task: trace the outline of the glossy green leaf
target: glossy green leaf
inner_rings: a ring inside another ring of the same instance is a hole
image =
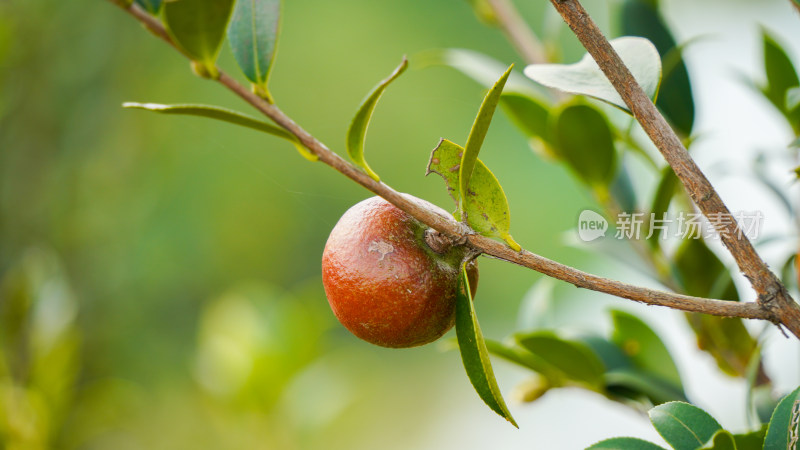
[[[734,436],[729,432],[725,430],[718,430],[713,436],[710,441],[705,444],[702,448],[704,450],[737,450],[737,445],[735,441]]]
[[[787,111],[791,112],[800,107],[800,87],[794,87],[787,90],[786,95],[786,107]]]
[[[570,65],[556,64],[539,64],[527,66],[524,71],[525,75],[542,85],[575,94],[586,95],[604,101],[629,112],[624,102],[612,85],[607,79],[591,56],[587,52],[579,62]],[[661,59],[655,46],[649,40],[639,37],[620,37],[610,42],[650,99],[656,100],[661,76]]]
[[[532,353],[559,371],[565,380],[580,384],[590,389],[601,391],[603,387],[603,380],[604,366],[602,362],[589,347],[582,343],[561,338],[551,332],[538,331],[533,333],[521,334],[514,336],[519,345]]]
[[[268,80],[275,54],[280,25],[280,18],[281,0],[237,0],[228,29],[228,37],[234,57],[245,76],[256,86],[256,92],[271,101],[268,89]]]
[[[796,434],[800,434],[797,423],[800,416],[800,388],[799,387],[782,399],[774,411],[769,423],[763,449],[788,449],[792,433]]]
[[[185,115],[204,117],[223,121],[250,128],[283,138],[289,141],[294,145],[301,156],[311,161],[315,161],[319,158],[302,145],[293,135],[282,129],[267,123],[238,112],[217,106],[193,104],[183,104],[169,105],[149,103],[140,103],[128,102],[123,104],[124,108],[142,109],[164,114]]]
[[[627,437],[619,437],[605,440],[597,443],[587,448],[586,450],[664,450],[663,447],[659,446],[648,441],[645,441],[637,438]]]
[[[157,15],[161,9],[162,4],[162,0],[135,0],[136,5],[137,4],[153,15]]]
[[[635,366],[647,372],[662,378],[678,387],[683,385],[677,368],[667,348],[657,334],[645,323],[636,316],[620,310],[611,310],[613,326],[612,339],[633,361]]]
[[[632,36],[640,36],[651,41],[664,61],[665,65],[658,98],[656,104],[669,121],[685,136],[691,135],[695,114],[693,96],[688,71],[681,55],[681,51],[655,5],[643,0],[627,0],[622,4],[621,13],[622,34]],[[677,56],[673,66],[668,71],[666,65],[666,58],[673,55]]]
[[[470,194],[469,192],[470,182],[483,142],[488,131],[495,110],[499,102],[502,91],[514,65],[508,66],[508,68],[487,93],[484,98],[471,128],[464,150],[459,168],[459,191],[462,202],[469,198]],[[467,208],[462,204],[462,210],[466,211]]]
[[[462,203],[458,188],[459,184],[459,169],[464,149],[451,141],[442,139],[432,153],[428,166],[426,174],[435,173],[439,175],[444,179],[448,192],[458,206],[454,218],[461,219],[465,214],[470,228],[483,235],[503,239],[514,250],[518,251],[522,248],[513,239],[509,233],[510,223],[510,216],[507,198],[495,176],[480,160],[476,160],[467,201]]]
[[[643,395],[651,404],[656,405],[672,401],[688,401],[682,389],[674,384],[654,375],[637,368],[629,369],[617,369],[606,372],[605,377],[606,390],[613,396],[633,399],[639,401]]]
[[[714,418],[700,408],[684,402],[670,402],[652,408],[649,412],[650,419],[657,431],[675,450],[696,450],[704,445],[722,428]]]
[[[570,102],[555,117],[555,123],[553,132],[554,144],[558,149],[558,153],[574,172],[587,184],[594,187],[605,186],[613,179],[616,165],[616,152],[612,133],[609,125],[603,113],[591,105],[578,102]]]
[[[381,81],[367,96],[362,102],[356,114],[352,120],[347,133],[347,147],[350,158],[354,163],[360,167],[372,178],[376,181],[379,181],[379,176],[370,168],[365,159],[364,154],[364,145],[367,129],[373,113],[379,99],[390,83],[402,74],[408,66],[408,60],[404,57],[400,65],[391,73],[389,77]]]
[[[235,0],[173,0],[164,2],[163,16],[166,27],[173,40],[189,58],[198,63],[204,71],[203,75],[213,78],[219,77],[216,62],[224,37],[233,6]]]
[[[534,151],[549,158],[558,159],[557,148],[551,145],[548,126],[550,113],[548,104],[532,95],[514,92],[504,92],[500,98],[500,105],[511,121],[529,140],[529,144]]]
[[[518,427],[506,405],[496,381],[487,349],[476,315],[467,277],[466,268],[463,266],[459,282],[459,287],[456,302],[456,333],[463,364],[473,386],[480,397],[491,409],[514,425]]]
[[[688,313],[686,316],[697,337],[698,347],[712,355],[722,371],[733,376],[745,377],[748,364],[758,344],[747,330],[741,319],[716,317],[702,314]],[[738,293],[728,270],[715,254],[706,245],[702,239],[686,239],[677,250],[674,259],[676,274],[687,295],[735,301],[739,300]]]

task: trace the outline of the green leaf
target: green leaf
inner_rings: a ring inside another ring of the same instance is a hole
[[[347,145],[348,153],[352,161],[361,168],[372,178],[376,181],[379,181],[379,177],[369,166],[364,157],[364,143],[367,129],[374,110],[381,96],[391,82],[404,72],[408,65],[408,60],[404,57],[400,65],[391,73],[389,77],[380,82],[367,96],[363,101],[351,122],[350,126],[347,133]]]
[[[766,424],[757,430],[742,434],[737,434],[733,436],[737,450],[762,450],[764,447],[764,442],[767,429],[767,425]]]
[[[548,377],[553,374],[552,369],[548,364],[529,352],[516,346],[512,346],[490,339],[485,339],[485,344],[489,353],[495,355],[520,366],[524,367]]]
[[[169,105],[149,103],[145,103],[125,102],[122,107],[136,109],[142,109],[164,114],[185,115],[204,117],[219,120],[250,128],[283,138],[291,142],[302,156],[311,161],[315,161],[319,158],[303,146],[293,135],[282,129],[267,123],[238,112],[217,106],[194,104],[183,104]]]
[[[701,449],[708,450],[737,450],[737,445],[735,441],[734,436],[729,432],[725,430],[718,430],[713,436],[710,441],[705,444]]]
[[[794,87],[787,90],[786,95],[786,107],[787,111],[791,112],[800,107],[800,87]]]
[[[790,59],[783,48],[773,36],[765,30],[762,30],[764,62],[766,74],[766,85],[762,86],[761,90],[765,97],[786,117],[796,134],[800,134],[800,109],[792,109],[787,107],[787,96],[790,88],[800,85],[797,73]]]
[[[769,423],[763,449],[790,449],[789,445],[791,436],[790,429],[794,433],[800,433],[795,421],[800,414],[800,388],[798,388],[783,398],[774,411]]]
[[[645,441],[637,438],[627,437],[619,437],[605,440],[597,443],[587,448],[586,450],[664,450],[663,447],[659,446],[648,441]]]
[[[587,104],[578,102],[570,102],[555,115],[555,123],[553,133],[555,145],[558,149],[558,153],[575,173],[587,184],[594,187],[604,187],[613,179],[616,163],[616,154],[612,132],[604,115],[596,108]]]
[[[257,92],[271,102],[271,97],[268,90],[268,80],[272,67],[280,26],[280,18],[281,0],[237,0],[228,30],[228,37],[234,57],[245,76],[254,84]]]
[[[162,4],[162,0],[135,0],[136,5],[137,4],[153,15],[157,15],[161,8]]]
[[[765,30],[762,30],[764,60],[767,82],[763,89],[764,94],[773,104],[777,108],[784,113],[787,111],[786,104],[786,100],[787,91],[791,88],[799,85],[800,81],[793,65],[791,61],[783,48],[773,36]]]
[[[468,225],[477,232],[485,236],[496,237],[505,240],[508,245],[516,251],[520,251],[521,247],[513,239],[509,233],[510,225],[510,216],[507,199],[497,179],[487,167],[478,158],[476,161],[467,201],[462,203],[459,191],[459,170],[464,149],[451,141],[442,139],[432,153],[428,166],[426,174],[435,173],[441,176],[444,180],[450,195],[454,200],[457,206],[457,210],[454,216],[460,220],[465,213]]]
[[[200,69],[205,70],[200,74],[213,78],[219,77],[216,62],[229,20],[233,6],[234,0],[172,0],[164,3],[163,17],[168,31],[173,40],[188,57],[200,65]]]
[[[619,166],[617,173],[610,185],[609,189],[612,196],[621,209],[621,212],[635,213],[637,204],[636,192],[631,179],[629,170],[624,159]]]
[[[463,364],[471,383],[482,400],[494,411],[518,428],[504,401],[493,372],[488,352],[476,315],[467,277],[466,267],[464,265],[459,281],[456,303],[456,333]]]
[[[562,377],[566,380],[574,382],[596,391],[602,391],[604,385],[603,380],[604,366],[602,362],[589,347],[582,343],[561,338],[550,332],[538,331],[532,333],[516,335],[515,338],[519,345],[532,353],[559,371]]]
[[[541,155],[553,159],[558,159],[557,149],[550,144],[549,127],[549,105],[533,96],[526,94],[514,92],[504,92],[500,98],[500,104],[511,121],[529,140],[529,144],[532,149]]]
[[[649,411],[650,420],[660,435],[676,450],[694,450],[701,447],[712,438],[717,431],[722,429],[719,423],[705,411],[689,403],[679,402],[670,402],[657,406]]]
[[[725,318],[693,313],[685,315],[697,338],[698,347],[712,355],[722,371],[732,376],[746,377],[748,363],[757,348],[757,343],[748,332],[741,319],[735,318]],[[686,239],[677,250],[674,259],[676,274],[687,295],[735,301],[739,301],[739,296],[730,274],[725,266],[701,239]]]
[[[627,106],[612,85],[607,79],[591,56],[587,52],[579,62],[570,65],[556,64],[539,64],[527,66],[524,70],[525,75],[543,85],[570,93],[589,96],[616,106],[625,111],[630,112]],[[655,46],[646,39],[638,37],[620,37],[610,42],[650,99],[656,99],[661,76],[661,59]]]
[[[486,94],[471,128],[462,157],[459,170],[459,191],[461,196],[462,202],[469,197],[469,188],[471,177],[477,161],[477,158],[491,122],[495,110],[499,102],[501,93],[513,67],[513,63],[503,74],[500,78]],[[462,211],[466,209],[462,203]]]
[[[715,419],[703,410],[690,404],[682,402],[670,402],[652,408],[649,412],[651,421],[658,432],[675,450],[696,450],[708,442],[721,427]]]
[[[692,130],[695,112],[692,91],[688,71],[674,39],[655,5],[642,0],[627,0],[622,4],[621,15],[622,34],[632,36],[640,36],[648,39],[653,43],[662,59],[666,60],[668,56],[677,55],[674,66],[668,72],[665,66],[659,94],[656,104],[671,123],[685,136],[689,136]]]
[[[673,401],[688,401],[681,388],[661,378],[653,375],[640,369],[623,369],[610,370],[605,375],[606,388],[609,393],[615,396],[637,400],[641,400],[641,396],[646,397],[650,403],[655,405]]]
[[[662,378],[678,387],[682,387],[681,379],[677,368],[668,350],[659,337],[648,325],[635,316],[626,312],[618,310],[611,310],[613,324],[612,341],[618,345],[631,359],[635,366],[647,372]]]

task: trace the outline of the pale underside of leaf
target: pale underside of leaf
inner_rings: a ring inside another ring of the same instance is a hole
[[[197,116],[219,120],[260,131],[288,140],[294,145],[300,155],[311,161],[315,161],[319,158],[304,146],[291,134],[280,128],[238,112],[217,106],[194,104],[180,104],[170,105],[151,103],[145,103],[125,102],[122,107],[136,109],[141,109],[164,114]]]
[[[561,90],[570,93],[589,96],[604,101],[629,112],[628,107],[588,52],[578,62],[569,65],[557,64],[539,64],[527,66],[524,70],[525,75],[544,86]],[[650,99],[655,101],[661,78],[661,59],[654,45],[648,39],[637,37],[621,37],[611,41],[612,45]]]
[[[404,72],[408,65],[408,60],[404,57],[400,65],[394,70],[390,76],[382,81],[367,95],[353,119],[347,133],[347,147],[349,156],[354,163],[361,168],[372,178],[376,181],[379,181],[379,176],[370,168],[365,159],[364,154],[364,146],[367,129],[377,103],[383,93],[391,82]]]

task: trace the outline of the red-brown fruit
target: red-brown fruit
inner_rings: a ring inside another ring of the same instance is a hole
[[[397,348],[418,346],[437,340],[454,325],[456,295],[460,267],[466,255],[464,247],[453,246],[440,255],[426,244],[425,233],[428,227],[379,197],[373,197],[354,205],[340,219],[329,236],[322,258],[322,274],[325,291],[331,307],[338,320],[357,337],[379,346]],[[467,266],[473,294],[477,283],[477,267],[474,261]],[[432,208],[438,208],[424,201],[414,198]]]

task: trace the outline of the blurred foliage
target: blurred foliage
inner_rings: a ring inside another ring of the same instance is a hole
[[[201,102],[243,109],[228,93],[192,75],[185,61],[105,1],[76,5],[39,0],[0,1],[0,443],[7,448],[368,448],[405,429],[397,423],[418,424],[437,413],[417,407],[451,382],[430,383],[442,359],[433,348],[387,358],[381,349],[366,348],[335,325],[321,288],[318,259],[330,228],[345,208],[369,194],[335,173],[296,157],[290,145],[274,137],[188,118],[163,119],[121,110],[122,101]],[[511,121],[496,121],[486,139],[485,161],[499,177],[511,204],[525,204],[535,192],[535,206],[515,209],[515,235],[525,246],[569,264],[585,256],[562,245],[558,234],[574,226],[574,208],[591,201],[610,214],[620,210],[688,208],[673,178],[655,162],[616,111],[591,102],[560,97],[514,76],[500,101]],[[447,2],[385,3],[354,0],[345,5],[317,0],[294,0],[283,5],[281,48],[270,77],[270,93],[284,110],[338,152],[344,147],[348,119],[365,91],[401,56],[433,48],[474,48],[460,69],[485,85],[486,71],[464,69],[484,53],[501,62],[519,61],[497,30],[478,26],[468,7]],[[676,365],[658,335],[634,315],[615,310],[610,333],[566,334],[543,319],[506,342],[486,341],[488,350],[521,366],[532,376],[518,388],[520,398],[532,402],[554,388],[578,386],[640,409],[686,397]],[[395,188],[448,205],[441,183],[422,181],[424,163],[441,136],[467,136],[480,87],[434,68],[410,73],[387,93],[370,129],[370,164]],[[650,277],[679,292],[738,300],[730,273],[703,241],[695,240],[674,250],[651,240],[639,254]],[[623,6],[628,22],[644,16],[659,27],[653,38],[667,68],[662,89],[682,93],[660,98],[659,106],[687,138],[693,129],[694,105],[681,51],[652,2],[629,0]],[[743,378],[760,370],[755,340],[739,321],[689,315],[700,347],[710,353],[723,371]],[[482,292],[491,292],[492,302],[477,303],[488,336],[504,331],[532,277],[489,259],[482,266]],[[765,81],[760,90],[798,132],[794,99],[798,75],[780,43],[764,32]],[[645,161],[658,185],[651,205],[638,205],[626,164],[628,152]],[[486,23],[497,24],[485,1],[470,2]],[[197,56],[208,64],[220,46],[201,43]],[[595,137],[579,140],[576,131],[589,117]],[[222,44],[221,67],[234,68],[230,47]],[[592,188],[584,193],[569,176],[575,173]],[[161,1],[136,1],[157,12]],[[596,141],[603,142],[603,153],[587,153]],[[544,162],[526,148],[526,143],[550,159]],[[178,33],[191,41],[191,25]],[[579,112],[578,125],[562,126]],[[571,41],[564,43],[564,53],[574,53]],[[652,33],[628,25],[632,34]],[[371,405],[359,414],[359,402]]]

